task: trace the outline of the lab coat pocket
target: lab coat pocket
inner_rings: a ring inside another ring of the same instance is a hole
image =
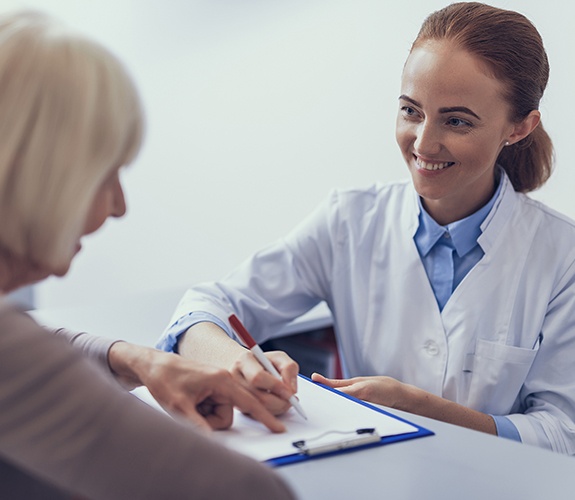
[[[480,411],[496,415],[505,415],[509,413],[528,374],[539,347],[539,343],[532,349],[509,346],[480,339],[477,341],[475,354],[471,356],[470,371],[471,378],[470,382],[467,406]]]

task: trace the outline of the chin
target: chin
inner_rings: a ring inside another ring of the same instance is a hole
[[[52,271],[51,275],[58,277],[62,277],[66,275],[69,272],[70,268],[70,263],[67,264],[57,268]]]
[[[427,182],[422,182],[414,177],[413,184],[415,189],[419,196],[425,199],[434,200],[440,199],[445,196],[445,190],[444,186],[440,185],[434,185]]]
[[[47,273],[46,277],[50,276],[61,277],[65,276],[69,272],[73,258],[73,255],[72,258],[57,263],[52,267],[50,268],[49,273]]]

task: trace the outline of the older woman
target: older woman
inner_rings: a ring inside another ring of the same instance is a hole
[[[283,431],[283,426],[225,371],[186,361],[178,356],[120,342],[114,343],[84,334],[45,331],[29,317],[4,303],[0,304],[0,497],[5,498],[63,498],[79,495],[90,499],[163,498],[292,498],[288,489],[270,470],[253,461],[225,450],[197,431],[197,427],[225,428],[231,424],[233,404],[262,421],[273,431]],[[142,113],[134,85],[121,64],[104,48],[66,30],[38,13],[20,13],[0,18],[0,289],[5,293],[48,276],[65,274],[81,245],[81,237],[98,229],[108,217],[122,217],[126,208],[119,176],[121,166],[131,162],[139,148],[142,132]],[[118,381],[131,386],[145,383],[164,406],[194,422],[170,418],[142,404],[120,387]]]

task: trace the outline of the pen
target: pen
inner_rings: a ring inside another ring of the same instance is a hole
[[[269,359],[265,355],[261,347],[257,344],[244,326],[237,317],[236,315],[232,314],[229,318],[229,322],[238,335],[242,340],[246,346],[253,354],[259,363],[271,374],[278,380],[282,380],[281,376]],[[307,420],[307,418],[299,401],[295,395],[292,395],[289,399],[290,403],[294,408],[303,418]]]

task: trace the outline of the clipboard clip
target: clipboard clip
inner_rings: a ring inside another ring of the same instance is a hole
[[[377,432],[375,428],[361,428],[354,431],[328,431],[318,436],[302,440],[292,442],[292,445],[298,449],[301,454],[310,455],[315,455],[352,448],[380,441],[381,437]],[[338,439],[329,438],[333,434],[344,435]]]

